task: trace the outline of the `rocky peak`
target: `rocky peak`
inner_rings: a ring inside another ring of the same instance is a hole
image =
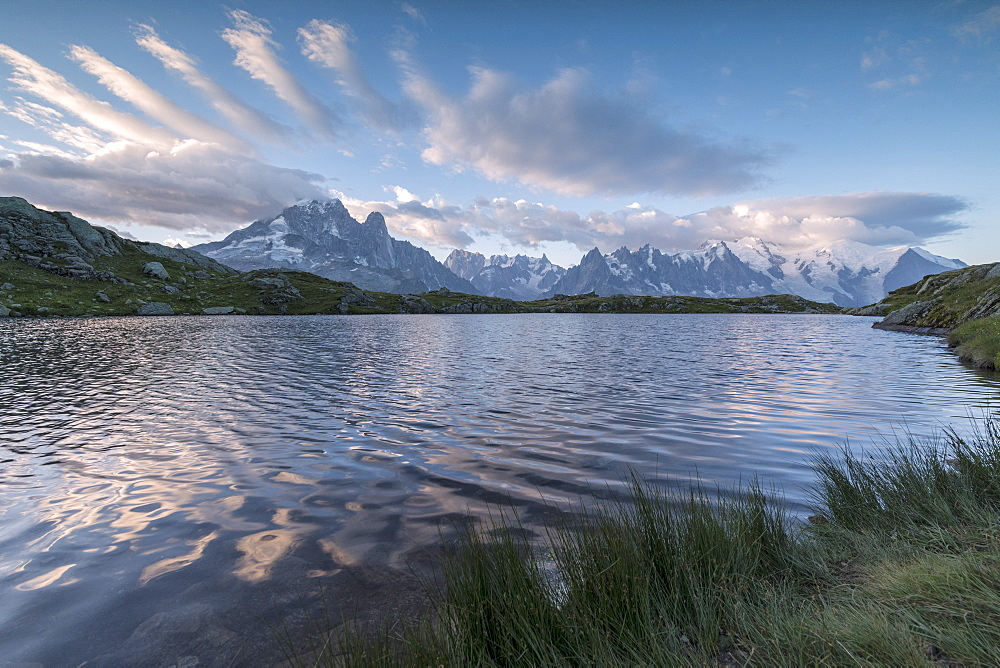
[[[364,231],[371,236],[387,236],[389,235],[384,217],[380,212],[371,212],[368,216],[363,224]]]
[[[587,266],[598,265],[608,266],[598,247],[595,247],[582,257],[579,267]]]

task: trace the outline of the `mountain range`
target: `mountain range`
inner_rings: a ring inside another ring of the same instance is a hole
[[[878,301],[892,290],[913,283],[927,275],[967,266],[963,262],[934,255],[920,248],[883,249],[858,242],[845,240],[799,249],[789,249],[751,236],[731,242],[709,241],[692,251],[665,253],[646,245],[634,252],[624,247],[604,256],[596,247],[585,255],[578,266],[571,268],[550,290],[565,294],[593,291],[603,296],[619,293],[655,295],[685,295],[705,297],[746,297],[781,293],[794,294],[814,301],[832,302],[840,306],[860,306]]]
[[[354,219],[338,199],[327,201],[302,201],[270,219],[257,221],[219,241],[192,247],[208,256],[236,269],[279,268],[308,271],[333,280],[348,281],[366,290],[414,294],[444,287],[453,291],[522,300],[594,292],[602,296],[621,294],[660,296],[747,297],[786,293],[841,306],[858,306],[878,302],[891,290],[910,284],[927,275],[963,267],[965,263],[931,254],[920,248],[901,247],[887,250],[847,239],[796,250],[751,236],[733,241],[709,241],[692,251],[664,252],[647,245],[633,251],[625,247],[604,255],[596,248],[585,254],[578,265],[566,270],[543,257],[492,255],[455,249],[443,264],[423,249],[390,236],[382,214],[373,211],[362,224]]]

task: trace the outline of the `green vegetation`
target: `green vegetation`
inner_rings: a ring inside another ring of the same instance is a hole
[[[949,344],[954,347],[956,352],[961,358],[978,367],[990,369],[1000,369],[1000,315],[968,321],[950,332],[948,336]]]
[[[82,277],[60,274],[74,265],[46,257],[47,270],[18,260],[0,261],[0,283],[14,286],[0,292],[0,305],[9,308],[13,315],[36,316],[133,315],[143,303],[156,302],[168,304],[175,314],[200,314],[206,309],[231,307],[233,313],[260,314],[482,313],[575,312],[660,313],[772,313],[777,312],[838,313],[842,310],[831,304],[821,304],[788,295],[735,299],[711,299],[691,297],[637,297],[626,295],[602,298],[592,294],[527,302],[449,292],[444,289],[418,295],[402,295],[365,291],[345,282],[332,281],[303,271],[257,270],[240,274],[223,272],[148,254],[133,245],[123,245],[119,254],[94,257]],[[162,264],[170,278],[161,279],[142,273],[143,266],[152,261]]]
[[[879,314],[887,314],[909,306],[918,305],[904,324],[908,326],[947,329],[952,329],[969,320],[988,316],[1000,309],[1000,270],[997,265],[978,265],[928,276],[915,284],[897,289],[876,305]]]
[[[908,443],[872,458],[848,452],[817,459],[816,513],[808,524],[795,523],[754,483],[743,493],[712,500],[697,489],[678,497],[642,480],[631,480],[632,501],[600,502],[576,525],[550,531],[544,551],[529,542],[515,515],[501,513],[485,530],[465,530],[444,561],[444,587],[436,590],[433,613],[424,621],[387,620],[379,628],[344,627],[332,652],[312,655],[310,663],[337,665],[715,665],[738,666],[857,665],[1000,665],[1000,428],[991,423],[968,441],[952,433],[939,444]]]

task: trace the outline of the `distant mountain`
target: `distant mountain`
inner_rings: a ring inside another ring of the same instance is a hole
[[[408,242],[397,240],[389,235],[383,215],[373,211],[362,224],[351,216],[339,199],[327,201],[304,201],[285,209],[276,217],[258,221],[234,232],[221,241],[202,244],[191,248],[228,265],[244,271],[260,268],[279,268],[307,271],[332,280],[348,281],[366,290],[401,293],[417,293],[444,287],[460,292],[479,294],[471,282],[457,276],[428,252]]]
[[[552,288],[567,272],[564,268],[554,264],[544,255],[540,258],[517,255],[512,257],[505,255],[493,255],[488,259],[479,253],[455,249],[445,261],[445,265],[460,277],[470,281],[481,294],[518,300],[534,300],[539,298]]]
[[[578,294],[592,291],[604,296],[620,293],[639,295],[684,295],[704,297],[744,297],[787,293],[822,302],[832,302],[841,306],[859,306],[879,301],[890,291],[928,275],[967,266],[960,261],[939,257],[919,248],[901,248],[886,250],[853,241],[842,241],[818,245],[802,250],[790,250],[754,237],[747,237],[733,242],[711,241],[692,251],[664,253],[647,245],[635,251],[623,247],[605,256],[596,248],[585,255],[578,266],[569,269],[547,294]]]

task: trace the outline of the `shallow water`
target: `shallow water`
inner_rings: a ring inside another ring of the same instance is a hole
[[[997,404],[1000,377],[966,368],[934,338],[871,330],[872,319],[835,316],[551,314],[518,316],[198,317],[4,321],[0,331],[0,661],[36,661],[48,666],[105,665],[252,665],[281,658],[275,627],[297,634],[316,613],[318,597],[347,615],[412,603],[421,594],[397,576],[436,544],[449,517],[486,514],[495,503],[514,502],[530,523],[542,503],[578,502],[596,490],[617,490],[630,467],[647,477],[729,484],[757,476],[782,489],[793,512],[805,512],[810,480],[809,453],[845,444],[876,445],[899,434],[930,435],[952,425],[962,430]]]

